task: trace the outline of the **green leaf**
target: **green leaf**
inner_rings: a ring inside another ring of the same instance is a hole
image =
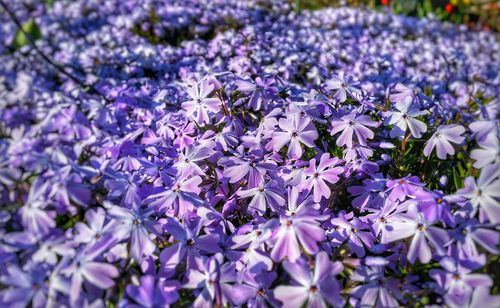
[[[29,40],[25,33],[29,35],[30,38],[34,41],[41,38],[42,37],[40,29],[36,23],[33,19],[30,19],[30,20],[23,24],[22,27],[23,31],[19,30],[16,33],[14,39],[12,43],[12,48],[14,49],[18,49],[24,46],[29,44]]]
[[[460,176],[459,173],[455,167],[453,170],[453,178],[456,189],[459,189],[463,187],[463,180]]]

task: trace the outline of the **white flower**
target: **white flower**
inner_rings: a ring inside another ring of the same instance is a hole
[[[391,138],[397,137],[403,139],[408,128],[413,136],[413,137],[417,138],[421,138],[421,133],[425,133],[427,131],[427,127],[425,123],[415,118],[428,112],[419,110],[412,102],[411,97],[408,97],[401,102],[395,104],[397,111],[391,111],[387,113],[388,115],[384,123],[386,125],[395,125],[390,132]]]

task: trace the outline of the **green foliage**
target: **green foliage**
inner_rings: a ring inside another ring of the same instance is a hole
[[[39,39],[43,36],[39,27],[33,19],[30,19],[22,25],[22,30],[24,31],[18,30],[15,35],[11,47],[15,50],[19,49],[26,45],[30,44],[29,38],[34,41]]]

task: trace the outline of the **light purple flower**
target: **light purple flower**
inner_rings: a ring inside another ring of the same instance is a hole
[[[339,146],[347,146],[347,148],[352,148],[354,136],[360,145],[367,145],[366,141],[369,139],[373,139],[374,133],[367,127],[375,127],[379,124],[371,120],[369,116],[365,115],[359,115],[357,111],[354,110],[347,114],[343,116],[339,119],[335,119],[331,122],[332,126],[331,135],[334,135],[342,131],[341,135],[337,139],[336,144]]]
[[[102,240],[90,246],[88,246],[82,251],[78,253],[72,263],[62,269],[63,274],[71,277],[70,300],[74,304],[79,298],[82,291],[82,283],[86,281],[95,286],[101,289],[110,289],[115,283],[112,279],[118,277],[119,273],[116,267],[110,264],[102,262],[94,261],[97,258],[108,249],[112,241],[108,240]]]
[[[85,214],[86,224],[82,222],[77,222],[74,227],[75,234],[74,237],[75,241],[86,244],[93,243],[98,240],[104,235],[110,234],[110,228],[111,224],[105,224],[106,214],[104,208],[88,209]]]
[[[207,97],[214,91],[214,85],[210,83],[208,79],[204,79],[198,82],[193,81],[189,83],[186,90],[189,95],[191,100],[182,103],[182,107],[186,112],[187,117],[193,117],[199,125],[203,125],[210,122],[210,117],[209,112],[216,113],[220,111],[221,101],[217,98],[211,98]]]
[[[302,189],[305,189],[310,192],[313,192],[314,202],[319,203],[323,197],[327,199],[331,196],[331,191],[326,182],[333,184],[339,181],[339,176],[344,171],[343,167],[333,167],[339,163],[338,159],[332,158],[331,159],[329,153],[324,153],[320,159],[319,165],[316,168],[316,159],[314,158],[310,160],[309,167],[304,170],[304,174],[307,178],[301,185]]]
[[[273,211],[276,212],[279,208],[285,204],[285,198],[282,197],[278,187],[276,181],[271,181],[267,183],[262,183],[257,187],[246,190],[237,191],[237,195],[241,198],[246,198],[253,197],[248,205],[248,212],[252,213],[256,213],[261,216],[265,214],[267,208],[269,208]]]
[[[178,171],[179,175],[183,174],[186,169],[190,171],[191,174],[202,176],[206,173],[200,168],[203,164],[202,162],[216,153],[214,149],[215,147],[215,142],[211,140],[207,140],[199,143],[195,145],[189,145],[178,155],[177,162],[173,165]]]
[[[215,254],[214,257],[199,259],[197,268],[188,271],[186,275],[187,281],[183,286],[183,288],[193,289],[197,290],[196,297],[192,307],[198,308],[210,306],[214,303],[219,306],[225,306],[230,303],[231,291],[231,285],[229,284],[236,280],[236,275],[234,271],[234,264],[222,262],[224,258],[222,254]]]
[[[451,257],[446,257],[439,261],[444,270],[438,269],[431,269],[429,274],[437,283],[440,292],[444,293],[444,298],[447,305],[454,308],[468,306],[475,288],[482,286],[488,287],[492,286],[493,282],[489,276],[482,274],[471,273],[471,270],[463,266],[456,260]]]
[[[173,216],[179,215],[182,216],[187,212],[193,210],[201,204],[202,202],[198,195],[201,190],[199,186],[202,181],[200,176],[194,175],[193,177],[193,169],[185,168],[182,174],[178,176],[177,180],[172,184],[171,188],[149,196],[143,200],[143,203],[148,205],[160,212],[166,212]]]
[[[5,266],[5,270],[0,275],[0,282],[2,285],[2,290],[0,290],[0,304],[7,305],[7,307],[26,307],[30,306],[35,307],[45,307],[47,303],[47,299],[48,287],[46,281],[45,270],[39,267],[32,270],[23,269],[13,263]]]
[[[343,265],[339,262],[332,263],[327,253],[323,251],[316,255],[314,263],[307,262],[303,259],[300,259],[295,263],[288,261],[283,262],[283,266],[286,271],[293,279],[294,285],[283,286],[281,285],[274,290],[274,294],[277,299],[283,303],[284,307],[303,307],[307,301],[306,307],[326,307],[330,305],[334,307],[342,307],[345,303],[344,299],[339,295],[340,291],[339,284],[334,277],[343,270]]]
[[[479,209],[480,215],[480,221],[483,222],[487,220],[496,224],[500,223],[500,178],[499,180],[500,172],[500,164],[491,164],[482,169],[479,177],[476,182],[473,177],[467,177],[464,182],[465,187],[457,191],[457,195],[462,197],[469,201],[473,209],[470,216],[473,216]]]
[[[203,226],[201,219],[183,219],[181,223],[174,218],[168,217],[162,228],[173,237],[170,240],[174,243],[163,249],[160,255],[160,261],[162,265],[162,271],[168,274],[174,272],[181,261],[184,260],[191,269],[196,267],[196,259],[200,258],[202,254],[212,254],[222,252],[222,249],[219,247],[220,235],[216,233],[202,234]]]
[[[290,159],[297,159],[301,157],[303,153],[300,143],[302,143],[311,148],[315,147],[314,141],[318,138],[318,132],[307,116],[302,117],[298,114],[295,113],[279,120],[279,126],[282,131],[278,131],[273,133],[271,141],[269,142],[273,147],[274,151],[278,151],[286,145],[288,145],[288,150],[287,154]]]
[[[136,262],[140,263],[145,255],[147,256],[151,255],[156,250],[156,246],[150,237],[149,232],[155,232],[156,223],[154,221],[151,217],[153,213],[153,209],[145,209],[137,208],[129,209],[112,204],[108,210],[108,214],[112,220],[111,221],[111,233],[114,238],[119,241],[124,240],[130,241],[130,252],[132,257]]]
[[[402,201],[409,197],[414,197],[418,191],[421,191],[424,184],[420,182],[420,179],[416,176],[409,175],[404,178],[391,180],[388,180],[386,184],[387,188],[386,192],[390,192],[388,198],[391,200],[397,200]]]
[[[318,243],[325,239],[325,230],[319,226],[319,221],[324,219],[315,208],[310,196],[297,205],[300,200],[298,190],[295,186],[288,191],[288,211],[280,217],[280,226],[273,231],[274,246],[271,252],[272,259],[276,261],[280,261],[286,257],[289,261],[294,262],[301,256],[301,246],[308,254],[314,254],[318,252],[319,248]]]
[[[481,143],[479,148],[475,149],[470,152],[470,157],[476,161],[473,165],[476,168],[480,169],[490,164],[496,164],[500,163],[500,144],[499,139],[495,137],[496,138],[489,138],[485,141]]]
[[[231,295],[233,302],[237,305],[247,304],[249,308],[267,308],[269,303],[272,307],[278,306],[279,302],[274,297],[273,293],[270,289],[272,282],[276,279],[277,275],[274,271],[269,272],[263,271],[257,274],[250,273],[249,271],[245,271],[241,276],[241,284],[234,285],[231,291]]]
[[[449,125],[443,125],[438,127],[436,131],[428,141],[427,141],[423,152],[428,158],[432,152],[435,146],[436,148],[438,158],[442,159],[446,159],[447,154],[454,155],[455,151],[451,143],[460,144],[465,140],[465,136],[461,136],[465,131],[464,127],[460,125],[453,124]]]
[[[350,76],[345,76],[344,72],[340,71],[338,75],[333,75],[332,78],[326,81],[324,87],[328,91],[335,92],[333,98],[339,103],[345,102],[347,98],[347,94],[356,100],[360,100],[361,96],[361,91],[353,86],[356,84]]]
[[[357,282],[362,282],[363,284],[354,287],[350,292],[352,296],[350,299],[350,304],[354,307],[358,308],[371,306],[380,307],[399,307],[398,299],[402,299],[403,297],[398,287],[400,283],[399,279],[384,276],[384,267],[382,263],[381,265],[365,266],[359,268],[350,276],[350,280]]]
[[[431,246],[440,256],[445,254],[445,246],[449,241],[449,236],[446,231],[437,227],[430,225],[423,217],[421,213],[419,213],[415,204],[411,204],[406,213],[395,216],[385,225],[385,230],[382,231],[381,243],[385,244],[410,237],[412,237],[408,250],[407,258],[412,264],[418,258],[421,263],[429,263],[432,257],[432,251]]]

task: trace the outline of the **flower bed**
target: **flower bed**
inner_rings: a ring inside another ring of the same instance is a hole
[[[498,307],[498,245],[500,236],[498,105],[500,43],[495,33],[471,31],[462,26],[354,8],[300,10],[282,1],[191,1],[116,0],[108,1],[2,2],[0,37],[0,206],[0,306],[110,306],[131,307],[224,306],[277,307],[326,306],[381,307],[441,305]]]

